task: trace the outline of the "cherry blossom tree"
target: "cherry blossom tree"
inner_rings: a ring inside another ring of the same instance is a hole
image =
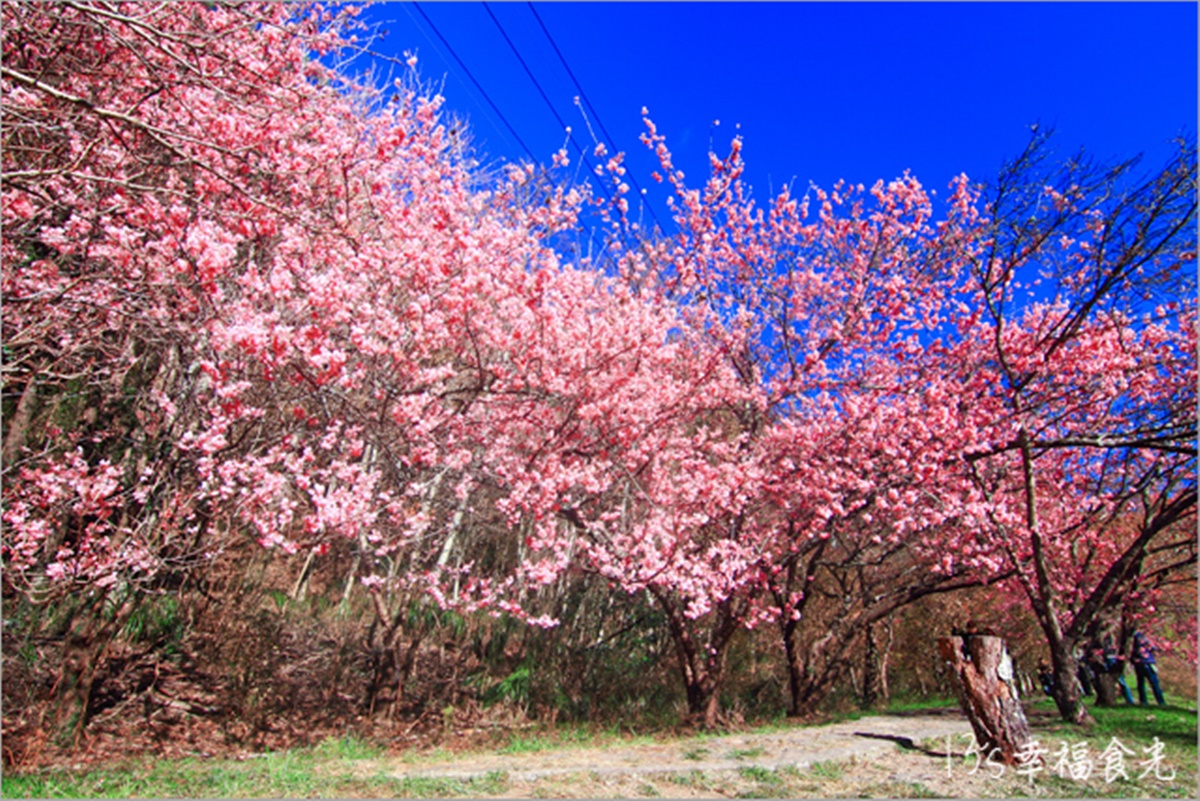
[[[1065,720],[1085,720],[1072,652],[1103,610],[1124,605],[1144,580],[1195,568],[1195,546],[1179,532],[1194,527],[1196,496],[1195,144],[1182,142],[1177,156],[1147,179],[1132,176],[1132,162],[1107,169],[1076,158],[1055,172],[1044,169],[1047,134],[1036,131],[1027,150],[1005,170],[988,195],[970,271],[976,298],[962,318],[956,358],[964,390],[976,400],[967,416],[981,440],[967,455],[973,481],[989,503],[984,531],[997,548],[1044,633],[1057,677],[1055,699]],[[1174,555],[1151,570],[1146,559],[1170,552]]]
[[[384,653],[372,685],[393,684],[393,712],[417,641],[405,629],[414,600],[424,595],[446,608],[530,617],[525,603],[567,569],[582,566],[628,591],[662,591],[688,618],[707,614],[747,561],[719,535],[707,546],[694,536],[718,510],[738,508],[744,476],[728,467],[737,444],[718,419],[744,400],[724,361],[677,337],[678,315],[589,268],[561,264],[547,242],[574,224],[584,195],[517,165],[483,188],[467,170],[440,117],[440,102],[400,80],[390,101],[311,56],[347,45],[351,17],[281,6],[126,6],[99,3],[5,9],[5,290],[6,389],[18,395],[6,438],[5,581],[36,603],[87,597],[62,685],[75,687],[57,722],[81,734],[96,666],[107,643],[140,601],[248,537],[277,552],[307,554],[296,588],[331,545],[350,541],[357,551],[347,586],[365,585],[375,613],[373,650]],[[79,386],[86,386],[91,418],[63,417]],[[717,683],[700,677],[695,684],[706,702]]]
[[[656,151],[663,171],[654,176],[672,185],[679,235],[626,255],[621,272],[632,283],[680,305],[690,337],[721,353],[755,402],[742,406],[729,425],[746,444],[736,456],[758,477],[736,526],[757,568],[740,585],[739,625],[778,624],[788,669],[793,714],[812,708],[842,675],[869,628],[919,596],[1001,578],[987,547],[971,538],[972,522],[981,509],[977,492],[957,469],[961,450],[973,440],[960,424],[960,395],[936,369],[961,298],[974,200],[964,178],[952,186],[947,220],[935,224],[931,198],[910,175],[868,189],[839,185],[829,192],[814,187],[801,199],[785,193],[758,209],[742,180],[741,140],[735,139],[728,158],[711,157],[711,178],[702,190],[688,188],[663,139],[651,122],[644,142]],[[960,541],[964,558],[943,560],[949,539]]]
[[[305,105],[332,92],[315,86],[325,71],[306,55],[337,40],[318,20],[282,8],[23,4],[4,7],[3,90],[4,392],[16,407],[6,407],[4,583],[40,603],[61,600],[74,606],[59,689],[64,700],[56,723],[70,721],[78,740],[97,659],[145,593],[160,591],[221,546],[192,454],[210,455],[222,445],[206,425],[213,386],[197,368],[221,301],[221,284],[256,260],[309,192],[295,156],[334,127],[343,104],[325,102],[331,127],[314,124],[323,115]],[[197,444],[194,452],[173,447],[182,440]]]
[[[585,287],[590,279],[561,269],[542,239],[572,223],[581,195],[551,186],[534,204],[513,202],[532,183],[533,169],[517,168],[487,192],[473,186],[439,117],[440,101],[398,81],[393,103],[314,57],[350,43],[353,8],[338,15],[294,6],[90,4],[6,6],[4,50],[4,199],[5,391],[19,400],[5,413],[5,583],[38,604],[75,599],[77,623],[66,640],[59,724],[81,734],[97,660],[135,606],[249,534],[267,548],[318,555],[341,538],[360,548],[359,575],[393,635],[405,587],[438,593],[441,578],[463,579],[471,565],[449,562],[492,429],[479,399],[499,380],[503,392],[524,379],[504,377],[513,352],[543,324],[534,314],[546,283]],[[484,604],[502,591],[476,580],[462,602]]]
[[[494,408],[510,417],[497,448],[516,457],[498,467],[498,480],[511,489],[501,506],[517,519],[529,520],[527,576],[547,583],[564,570],[581,570],[608,582],[616,592],[649,593],[663,609],[680,657],[680,667],[691,711],[712,725],[728,641],[736,629],[736,589],[754,567],[736,532],[725,529],[722,522],[739,515],[747,487],[756,481],[734,457],[741,444],[721,423],[745,399],[738,382],[719,355],[698,350],[671,334],[679,322],[669,307],[648,304],[619,283],[606,282],[599,295],[588,288],[600,285],[596,276],[576,275],[587,287],[577,286],[550,300],[558,314],[538,328],[535,346],[520,355],[519,373],[530,389],[501,395]],[[728,621],[714,642],[696,643],[690,621],[715,616]]]
[[[761,479],[744,529],[761,559],[759,577],[739,587],[760,602],[742,621],[775,619],[782,629],[796,712],[837,677],[845,662],[838,657],[875,622],[921,595],[1010,578],[1024,588],[1060,662],[1117,588],[1134,586],[1147,548],[1176,552],[1174,570],[1194,563],[1185,544],[1160,535],[1195,512],[1194,302],[1189,267],[1194,261],[1194,149],[1185,144],[1178,159],[1141,185],[1122,187],[1126,168],[1106,172],[1071,161],[1054,180],[1033,171],[1040,139],[1001,178],[984,207],[964,176],[952,184],[943,220],[934,222],[931,199],[911,176],[873,187],[814,188],[799,201],[785,192],[765,210],[757,209],[743,184],[739,139],[726,160],[711,156],[712,175],[703,190],[689,189],[651,123],[646,138],[674,191],[678,236],[627,254],[621,268],[627,279],[681,305],[689,334],[724,354],[748,391],[763,394],[737,421],[739,435],[751,443],[742,456]],[[1080,537],[1102,544],[1105,530],[1132,513],[1140,515],[1139,536],[1114,551],[1112,541],[1098,546],[1079,572]],[[794,640],[806,618],[821,627],[804,650]],[[1068,585],[1081,599],[1067,611],[1058,596]],[[833,607],[822,616],[811,605],[823,596]]]
[[[1156,587],[1195,566],[1194,541],[1179,533],[1195,513],[1194,147],[1146,182],[1074,162],[1055,178],[1036,171],[1037,143],[1004,174],[983,205],[964,177],[952,183],[942,217],[915,178],[752,201],[737,139],[701,189],[689,188],[652,123],[645,138],[673,192],[677,233],[646,240],[630,223],[620,154],[601,169],[615,199],[601,210],[613,262],[567,261],[559,245],[578,230],[590,194],[533,165],[510,165],[482,180],[445,124],[442,98],[420,89],[410,62],[387,90],[351,77],[337,55],[355,47],[354,10],[291,5],[91,3],[3,6],[3,522],[4,591],[67,618],[52,727],[79,742],[103,653],[145,599],[175,590],[243,542],[302,559],[296,593],[334,546],[354,551],[342,596],[368,595],[377,687],[390,687],[394,713],[422,633],[408,623],[420,603],[556,626],[546,595],[572,572],[654,601],[665,617],[692,715],[714,725],[729,652],[740,629],[778,625],[796,713],[810,708],[835,684],[873,627],[917,597],[1010,578],[1040,621],[1061,676],[1081,635],[1102,611],[1152,598]],[[1077,718],[1078,700],[1067,687],[1058,705]]]

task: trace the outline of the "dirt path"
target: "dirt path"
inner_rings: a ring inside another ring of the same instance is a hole
[[[428,778],[477,779],[501,771],[512,781],[529,782],[552,777],[583,773],[593,777],[641,776],[742,771],[748,768],[775,770],[791,766],[804,771],[815,764],[850,761],[869,763],[896,752],[903,743],[951,736],[960,751],[971,731],[969,723],[960,714],[908,716],[884,716],[762,734],[740,734],[693,738],[670,743],[599,747],[582,746],[524,754],[479,754],[457,761],[419,767],[396,763],[386,772],[397,778]]]
[[[566,746],[529,753],[410,754],[371,760],[361,768],[403,783],[404,793],[424,797],[440,796],[514,798],[896,798],[919,797],[963,798],[1062,797],[1195,797],[1194,773],[1163,785],[1110,784],[1097,773],[1079,784],[1042,769],[1035,773],[990,768],[962,758],[972,740],[970,724],[957,709],[946,709],[870,717],[820,726],[801,726],[772,732],[690,737],[661,742]]]

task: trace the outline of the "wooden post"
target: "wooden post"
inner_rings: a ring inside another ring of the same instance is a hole
[[[1002,638],[996,636],[969,634],[939,638],[940,655],[949,669],[963,710],[972,725],[978,744],[983,754],[1009,765],[1018,764],[1017,754],[1025,749],[1032,738],[1029,726],[1020,703],[1014,679],[1013,663]]]

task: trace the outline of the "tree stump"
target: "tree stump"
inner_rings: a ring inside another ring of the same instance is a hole
[[[949,668],[963,710],[971,724],[981,752],[1008,765],[1018,764],[1017,754],[1025,749],[1032,738],[1028,722],[1021,707],[1014,679],[1013,663],[1002,638],[988,635],[965,635],[938,638],[941,656]]]

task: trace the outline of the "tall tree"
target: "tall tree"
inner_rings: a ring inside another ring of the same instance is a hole
[[[269,548],[321,554],[333,539],[349,538],[360,547],[359,577],[375,592],[436,589],[459,529],[455,514],[471,497],[472,468],[483,458],[484,415],[475,403],[509,360],[547,280],[572,280],[541,240],[573,222],[580,195],[552,187],[534,203],[515,202],[532,182],[533,169],[515,168],[489,192],[475,189],[439,116],[440,100],[398,80],[392,103],[319,59],[347,44],[353,12],[277,5],[148,5],[97,3],[4,6],[4,390],[18,401],[5,407],[4,584],[37,604],[64,601],[76,606],[60,679],[64,701],[55,724],[79,740],[96,665],[111,638],[145,595],[173,585],[247,535]],[[394,597],[376,607],[393,634],[399,612]]]
[[[742,179],[741,141],[736,138],[726,159],[711,155],[711,177],[703,189],[690,189],[674,166],[664,139],[649,121],[644,142],[657,153],[662,171],[655,176],[673,186],[678,235],[625,256],[622,272],[629,280],[681,305],[689,336],[722,354],[756,403],[743,405],[729,423],[745,444],[736,457],[753,468],[759,483],[747,487],[747,509],[738,524],[759,571],[740,585],[748,625],[772,620],[779,626],[795,714],[812,708],[841,676],[870,626],[920,596],[997,578],[982,548],[968,544],[967,558],[940,563],[949,533],[967,530],[969,502],[978,494],[954,467],[968,441],[959,425],[957,389],[935,370],[962,293],[969,232],[955,215],[935,225],[932,200],[911,175],[871,187],[813,188],[801,199],[784,192],[764,209],[757,207]],[[964,178],[953,184],[950,207],[963,217],[973,201]]]
[[[1179,542],[1179,524],[1194,519],[1196,502],[1196,302],[1195,269],[1196,152],[1194,142],[1181,142],[1176,156],[1147,178],[1134,176],[1135,161],[1105,168],[1079,156],[1056,169],[1045,168],[1048,133],[1036,131],[1024,153],[1009,165],[987,194],[970,269],[975,293],[971,314],[961,317],[957,360],[965,392],[978,399],[966,418],[981,440],[967,456],[975,484],[990,502],[985,531],[999,550],[1044,633],[1057,677],[1055,699],[1064,720],[1085,720],[1072,652],[1099,614],[1139,584],[1149,554],[1185,546],[1169,570],[1194,569],[1195,548]],[[1133,521],[1134,536],[1121,536]]]

